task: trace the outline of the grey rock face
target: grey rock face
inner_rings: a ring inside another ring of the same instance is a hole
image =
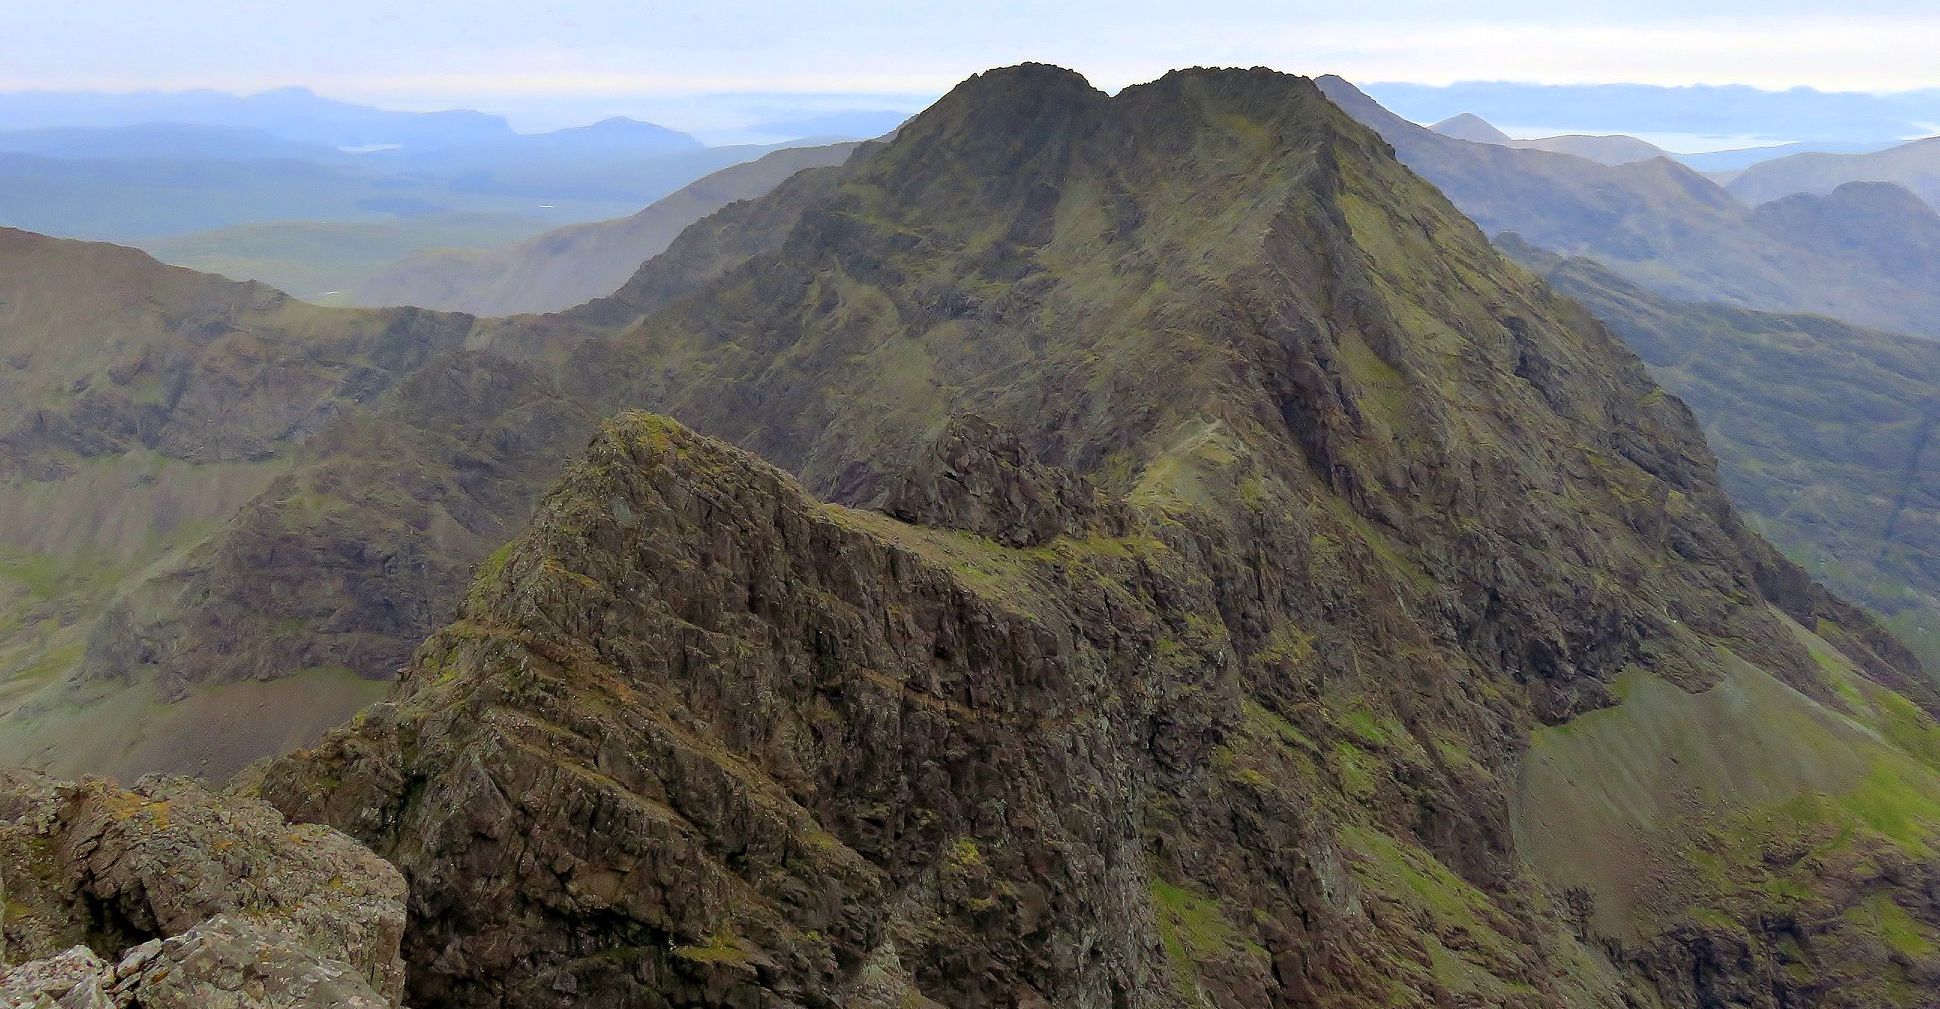
[[[1017,436],[973,415],[955,417],[887,498],[884,510],[903,521],[971,532],[1010,547],[1034,547],[1063,535],[1081,535],[1106,511],[1096,490],[1086,481],[1068,471],[1043,464]]]
[[[129,791],[101,781],[70,783],[10,771],[0,779],[0,886],[7,905],[3,933],[5,962],[27,961],[0,974],[0,1006],[119,1007],[392,1007],[402,990],[403,880],[389,864],[330,828],[290,825],[260,801],[211,794],[188,780],[149,778]]]

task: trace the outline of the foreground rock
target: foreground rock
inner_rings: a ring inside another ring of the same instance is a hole
[[[143,1009],[242,1009],[256,1006],[376,1009],[395,1005],[402,990],[403,881],[390,865],[334,830],[310,825],[293,826],[258,801],[212,795],[187,780],[148,779],[129,791],[96,780],[73,785],[13,771],[0,776],[0,886],[6,905],[0,1006],[139,1006]]]

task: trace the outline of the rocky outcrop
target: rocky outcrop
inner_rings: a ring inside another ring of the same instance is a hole
[[[0,1006],[16,1009],[55,1007],[59,1009],[392,1009],[397,1003],[376,993],[365,978],[274,931],[230,915],[220,915],[166,940],[151,940],[128,951],[117,964],[107,963],[87,946],[76,946],[57,956],[24,964],[0,973]]]
[[[9,771],[0,780],[0,884],[6,905],[0,994],[12,1005],[183,1007],[392,1007],[402,992],[403,881],[390,865],[335,831],[312,825],[292,826],[260,801],[210,794],[186,780],[151,778],[129,791],[98,781],[71,784]]]
[[[975,416],[955,417],[882,504],[883,511],[902,521],[970,532],[1010,547],[1038,546],[1061,536],[1080,536],[1105,522],[1106,505],[1096,490],[1086,481],[1062,469],[1042,464],[1020,439]]]

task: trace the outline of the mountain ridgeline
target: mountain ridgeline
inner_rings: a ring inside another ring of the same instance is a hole
[[[1455,139],[1521,149],[1542,150],[1571,155],[1607,165],[1617,165],[1672,156],[1667,152],[1638,138],[1622,135],[1591,135],[1575,134],[1520,140],[1512,138],[1478,116],[1466,113],[1433,124],[1430,128],[1433,132]]]
[[[1940,209],[1940,137],[1931,137],[1881,150],[1857,154],[1804,153],[1755,165],[1733,178],[1728,187],[1734,195],[1750,203],[1761,204],[1799,193],[1822,194],[1853,182],[1885,182],[1897,184],[1925,200],[1930,205]]]
[[[1929,1004],[1940,977],[1940,697],[1912,654],[1863,612],[1826,592],[1738,518],[1695,418],[1609,329],[1497,251],[1469,219],[1307,80],[1263,70],[1185,70],[1107,97],[1072,72],[1029,64],[973,77],[888,139],[702,219],[612,294],[558,316],[488,320],[412,310],[336,314],[132,258],[100,297],[160,326],[34,386],[56,419],[90,388],[130,424],[112,445],[45,440],[38,413],[22,412],[12,502],[194,479],[240,454],[251,466],[231,496],[117,564],[55,578],[34,553],[9,568],[9,640],[40,663],[5,722],[9,740],[90,725],[100,763],[234,770],[247,756],[143,707],[291,705],[296,684],[400,675],[382,704],[239,781],[293,821],[337,827],[397,866],[409,890],[400,948],[406,1004],[422,1006],[1114,1006],[1903,1007]],[[228,376],[266,418],[236,450],[173,450],[210,376]],[[300,325],[335,334],[320,355],[285,337]]]
[[[1627,280],[1679,300],[1720,302],[1762,311],[1829,315],[1873,328],[1940,338],[1940,215],[1901,188],[1886,184],[1851,185],[1828,193],[1804,193],[1753,208],[1716,183],[1667,158],[1611,166],[1550,151],[1517,149],[1445,136],[1397,117],[1340,77],[1324,77],[1317,83],[1351,115],[1381,134],[1406,164],[1440,189],[1489,235],[1512,231],[1528,243],[1557,254],[1593,258]]]
[[[556,481],[521,534],[479,562],[453,622],[424,642],[385,704],[263,773],[262,793],[292,818],[334,824],[398,864],[412,889],[404,952],[414,1005],[1690,1005],[1915,1004],[1936,975],[1930,844],[1940,811],[1932,690],[1913,657],[1862,613],[1826,594],[1736,518],[1693,418],[1613,335],[1497,252],[1466,218],[1305,80],[1265,71],[1186,71],[1107,97],[1070,72],[1029,65],[980,75],[844,167],[815,170],[693,228],[611,299],[562,318],[492,323],[305,447],[306,460],[209,542],[182,598],[223,600],[222,628],[272,628],[292,639],[345,588],[383,612],[439,611],[431,584],[347,545],[413,528],[394,453],[403,445],[497,522],[523,519],[522,495],[478,489]],[[307,542],[333,573],[294,578],[246,558],[242,543]],[[249,644],[237,639],[177,669],[210,673]],[[590,434],[591,446],[559,475],[555,446]]]

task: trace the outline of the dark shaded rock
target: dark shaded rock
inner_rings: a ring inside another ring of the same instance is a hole
[[[1042,464],[1017,436],[1001,431],[980,417],[968,416],[953,419],[923,457],[919,458],[884,502],[882,510],[903,521],[971,532],[1010,547],[1036,546],[1061,536],[1081,537],[1102,522],[1106,510],[1098,494],[1089,483],[1063,469]]]

